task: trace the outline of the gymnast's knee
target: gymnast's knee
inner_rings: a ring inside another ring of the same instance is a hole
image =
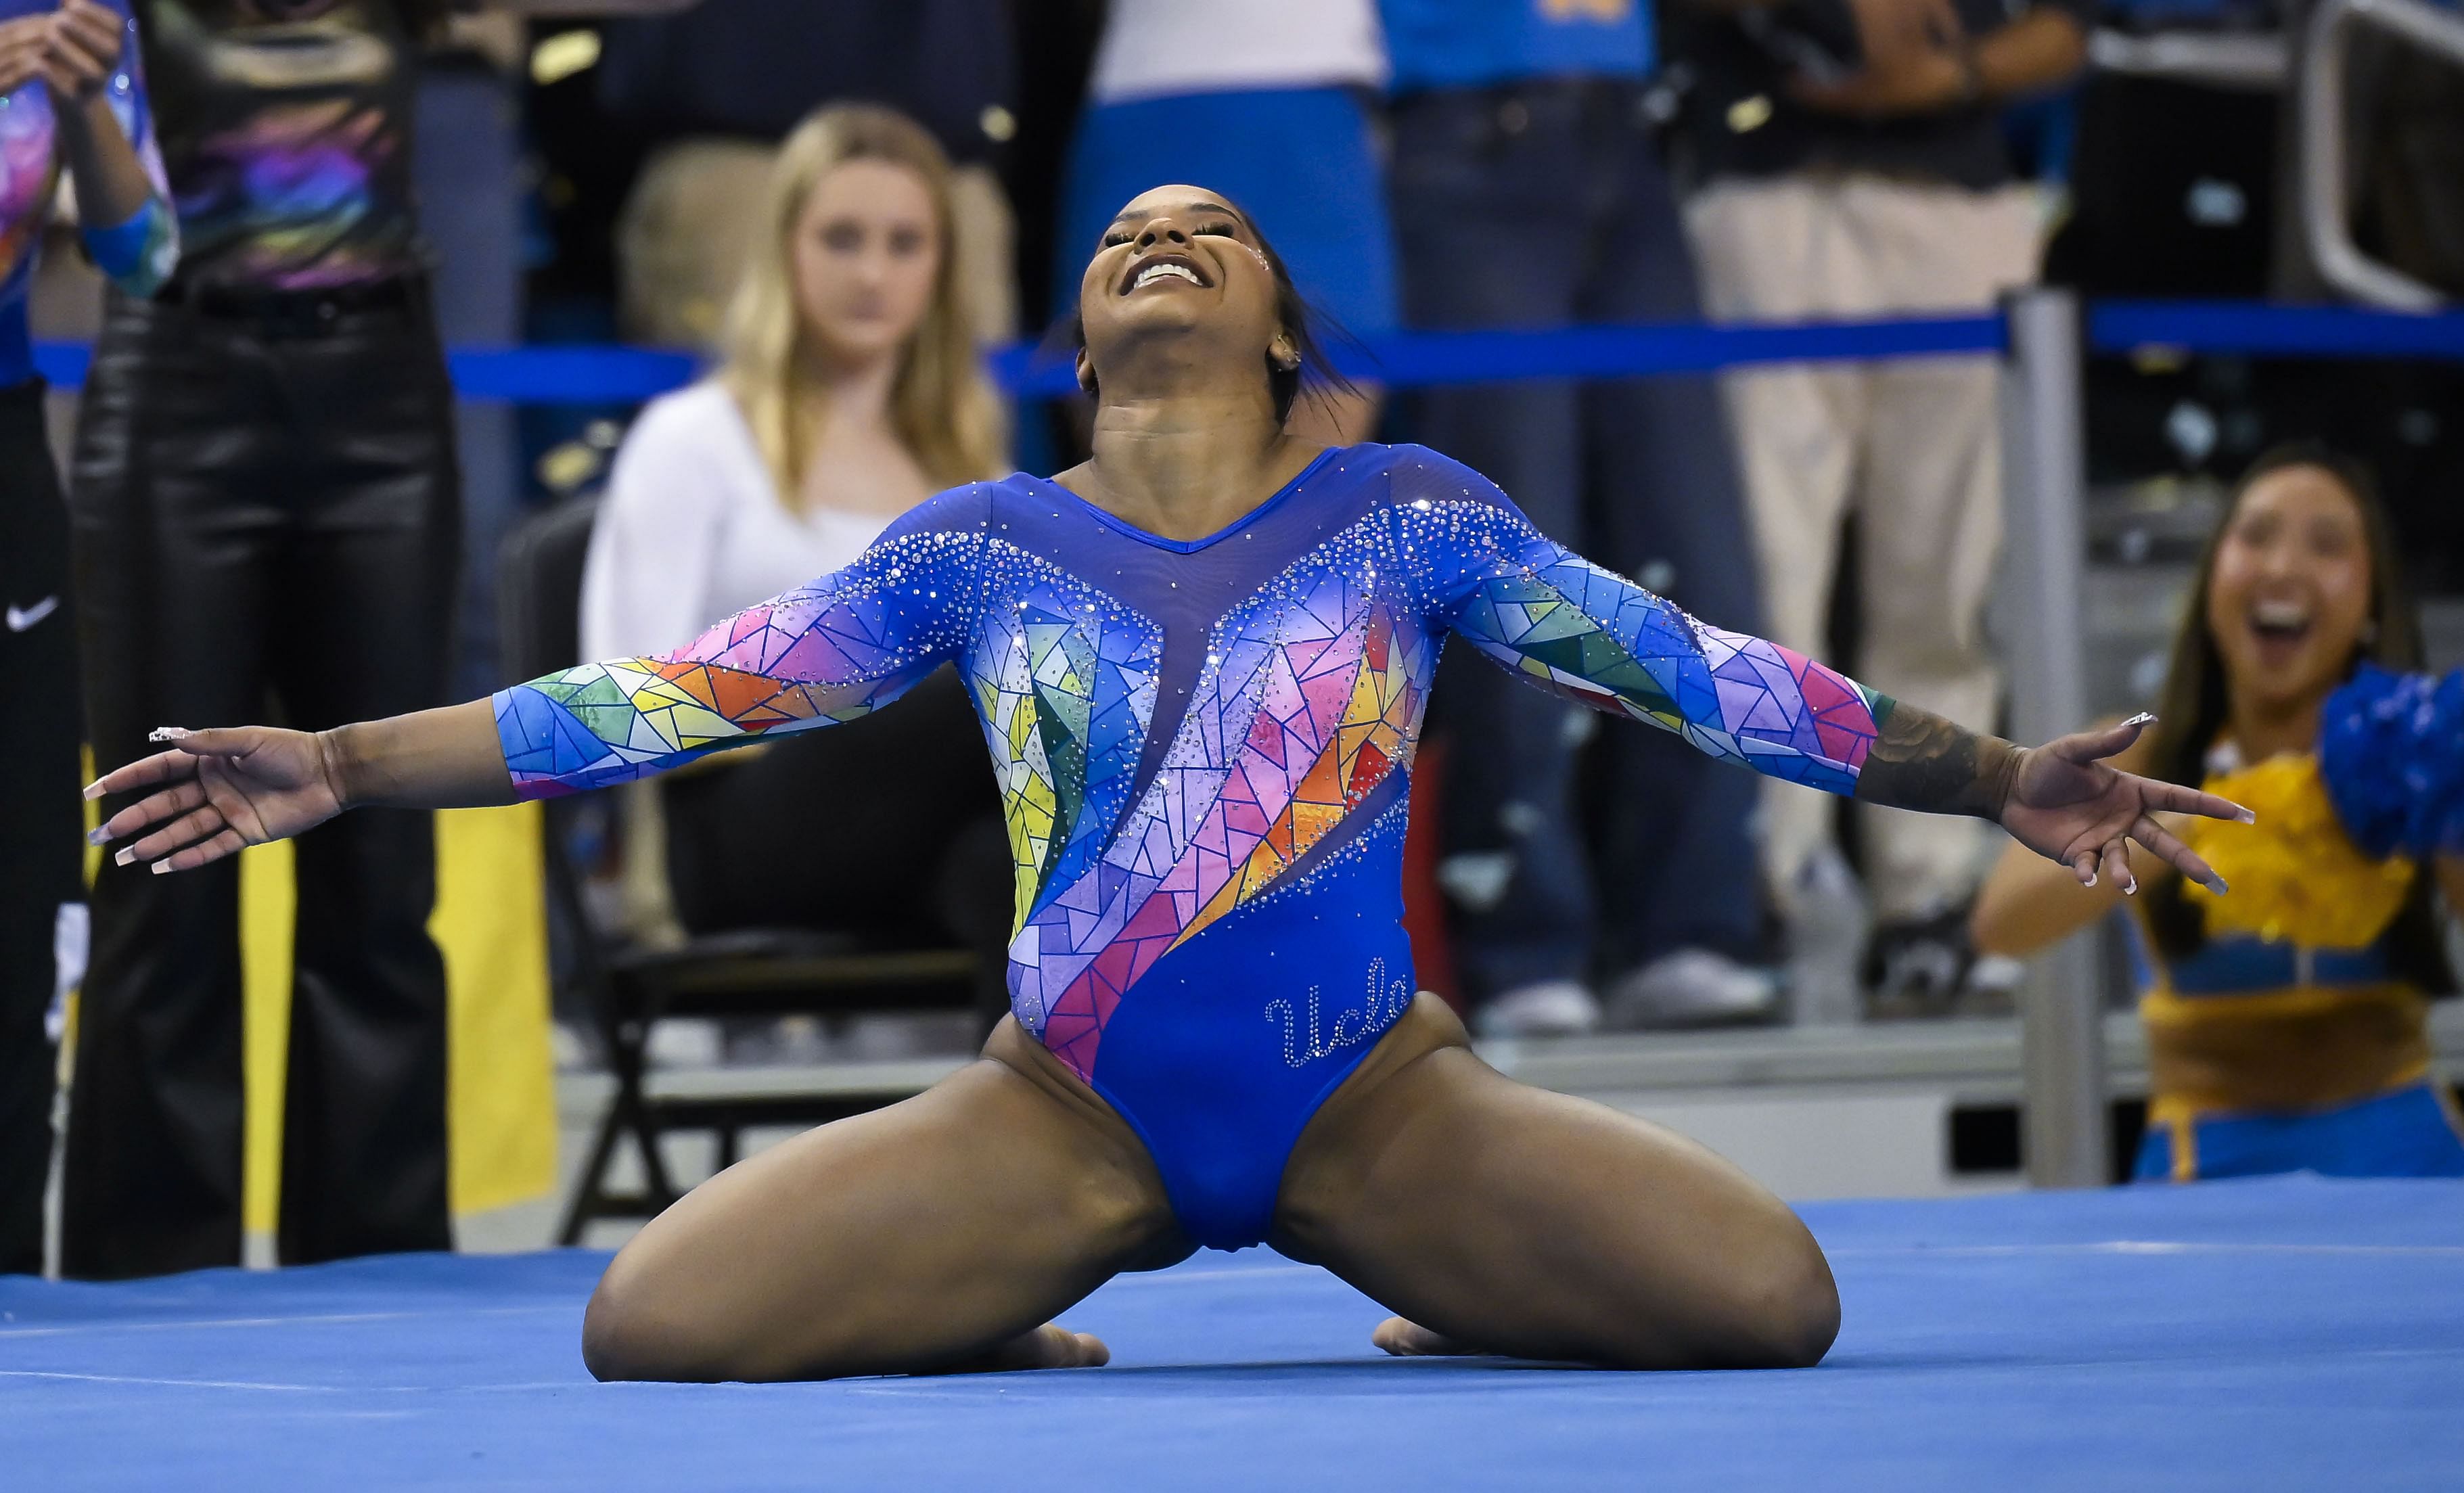
[[[723,1365],[724,1347],[713,1340],[706,1319],[699,1323],[674,1291],[662,1290],[638,1262],[621,1251],[603,1276],[586,1307],[582,1335],[582,1352],[586,1369],[599,1380],[714,1381],[733,1377]]]
[[[1841,1314],[1837,1284],[1824,1255],[1808,1231],[1798,1223],[1792,1238],[1777,1239],[1738,1262],[1736,1340],[1731,1346],[1737,1366],[1762,1368],[1808,1368],[1820,1362],[1837,1337]]]

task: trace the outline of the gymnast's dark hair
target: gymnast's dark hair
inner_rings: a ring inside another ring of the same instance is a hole
[[[2222,655],[2208,626],[2207,613],[2217,554],[2245,496],[2265,476],[2293,468],[2318,470],[2332,478],[2352,500],[2360,519],[2370,567],[2370,629],[2346,664],[2346,672],[2365,659],[2396,672],[2421,670],[2425,651],[2419,618],[2408,593],[2393,532],[2370,472],[2362,462],[2317,442],[2298,442],[2276,446],[2260,455],[2235,483],[2221,519],[2203,549],[2157,710],[2158,721],[2145,737],[2149,776],[2195,786],[2205,778],[2207,755],[2227,722],[2230,705]],[[2387,934],[2394,975],[2425,992],[2445,993],[2454,988],[2431,902],[2431,876],[2420,875]],[[2170,873],[2152,880],[2143,892],[2146,922],[2159,952],[2171,960],[2194,955],[2205,942],[2203,914],[2185,895],[2181,878]]]
[[[1236,203],[1226,203],[1248,228],[1275,283],[1277,319],[1298,354],[1297,365],[1287,370],[1266,357],[1265,373],[1278,423],[1288,422],[1292,407],[1304,393],[1321,400],[1331,391],[1358,396],[1358,387],[1329,360],[1323,348],[1331,340],[1357,350],[1359,343],[1331,317],[1303,297],[1287,265],[1255,219]],[[1081,313],[1074,306],[1045,341],[1045,352],[1071,356],[1086,347],[1085,329]]]

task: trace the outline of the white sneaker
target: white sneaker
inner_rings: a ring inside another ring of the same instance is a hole
[[[1665,955],[1617,979],[1607,999],[1606,1023],[1611,1030],[1672,1029],[1756,1022],[1771,1020],[1779,1008],[1779,980],[1771,972],[1748,966],[1716,952],[1690,947]]]
[[[1506,992],[1478,1007],[1475,1022],[1482,1036],[1495,1038],[1549,1037],[1577,1035],[1596,1030],[1602,1018],[1599,1002],[1590,990],[1575,980],[1537,982]]]
[[[649,1066],[660,1068],[715,1067],[724,1062],[724,1043],[718,1021],[707,1019],[672,1019],[654,1023],[645,1045],[645,1057]]]

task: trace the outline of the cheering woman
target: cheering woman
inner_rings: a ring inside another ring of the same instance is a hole
[[[185,871],[363,804],[485,804],[624,781],[731,744],[865,714],[946,660],[966,676],[1004,797],[1017,877],[1006,1018],[977,1061],[911,1101],[810,1131],[712,1178],[644,1230],[613,1262],[587,1312],[583,1353],[602,1377],[759,1378],[1102,1362],[1103,1345],[1046,1323],[1114,1273],[1260,1242],[1328,1267],[1400,1314],[1375,1332],[1392,1352],[1487,1351],[1632,1367],[1812,1364],[1828,1349],[1839,1311],[1827,1262],[1781,1202],[1701,1147],[1606,1108],[1516,1085],[1478,1061],[1443,1005],[1414,994],[1398,886],[1408,768],[1438,651],[1449,634],[1540,688],[1682,734],[1704,751],[1824,790],[1994,821],[2085,881],[2140,842],[2199,880],[2211,874],[2151,814],[2240,815],[2225,800],[2104,766],[2134,734],[2121,729],[2024,750],[1893,701],[1763,641],[1713,628],[1548,541],[1478,473],[1418,447],[1311,448],[1286,429],[1313,353],[1293,286],[1253,223],[1205,190],[1169,186],[1141,195],[1112,222],[1081,280],[1079,378],[1097,405],[1093,459],[1051,481],[1022,474],[950,490],[904,516],[849,566],[720,623],[671,656],[584,666],[469,704],[311,734],[257,728],[164,732],[170,749],[112,772],[90,791],[126,798],[100,831],[159,870]]]
[[[2431,905],[2435,889],[2464,908],[2464,670],[2435,680],[2420,672],[2423,643],[2387,521],[2362,467],[2322,448],[2293,446],[2263,455],[2240,483],[2200,566],[2163,694],[2165,717],[2120,758],[2148,775],[2226,794],[2264,810],[2264,822],[2247,830],[2189,823],[2181,830],[2236,888],[2222,900],[2141,852],[2125,876],[2086,896],[2056,896],[2042,867],[2013,852],[1986,882],[1971,917],[1976,946],[1991,953],[2028,954],[2126,904],[2133,910],[2153,979],[2140,1005],[2150,1051],[2150,1122],[2135,1169],[2139,1178],[2179,1180],[2306,1170],[2343,1175],[2464,1175],[2464,1122],[2433,1071],[2425,998],[2453,990]]]

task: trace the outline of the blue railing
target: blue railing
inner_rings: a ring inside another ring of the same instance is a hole
[[[1547,330],[1394,334],[1335,350],[1346,372],[1397,388],[1551,378],[1587,379],[1700,371],[1743,365],[2002,352],[2009,340],[1999,314],[1780,324],[1656,323]],[[2149,347],[2248,356],[2408,359],[2464,362],[2464,312],[2415,316],[2341,308],[2217,301],[2100,301],[2086,309],[2086,342],[2096,352],[2116,353]],[[448,357],[461,397],[474,401],[542,405],[630,405],[689,383],[700,365],[689,353],[624,346],[553,345],[455,348]],[[995,352],[989,362],[999,381],[1022,397],[1044,398],[1071,392],[1076,384],[1067,359],[1023,343]],[[36,346],[36,368],[56,387],[77,387],[83,380],[89,355],[85,344],[51,342]]]

